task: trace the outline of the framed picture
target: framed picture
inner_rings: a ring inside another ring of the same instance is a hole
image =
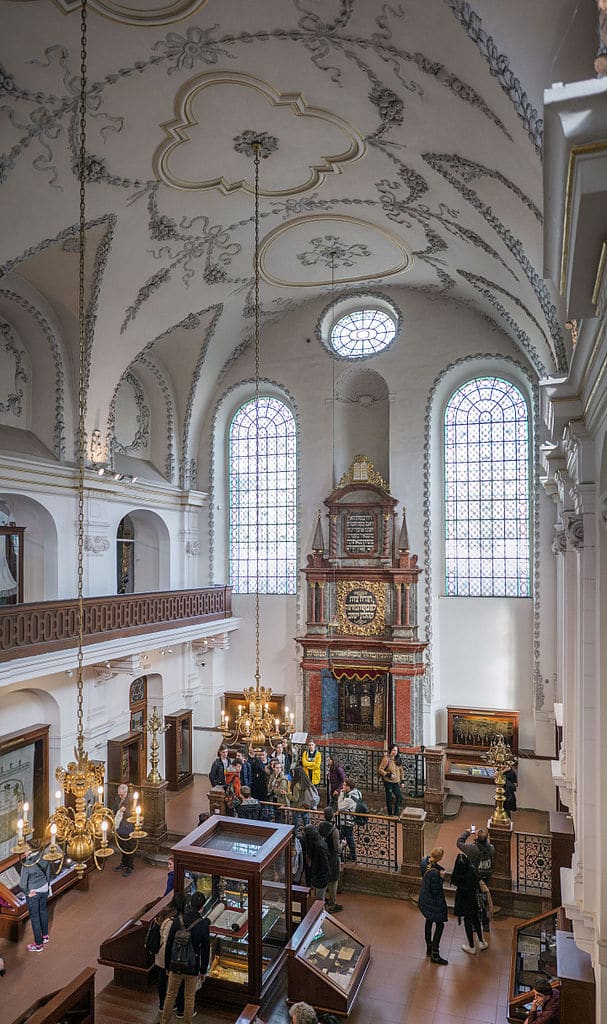
[[[498,734],[503,735],[504,742],[510,746],[514,754],[518,754],[518,735],[519,715],[518,711],[493,710],[465,707],[447,707],[448,719],[448,749],[475,752],[485,752]]]
[[[131,713],[130,728],[131,732],[142,732],[144,728],[144,709]]]

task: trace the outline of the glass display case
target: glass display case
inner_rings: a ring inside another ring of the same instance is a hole
[[[553,982],[557,977],[557,930],[565,928],[565,916],[562,908],[556,908],[543,915],[526,921],[514,929],[511,961],[508,1018],[510,1022],[524,1021],[529,1011],[531,1002],[531,990],[539,977]]]
[[[348,1015],[352,1008],[370,962],[370,947],[352,931],[325,911],[322,903],[316,902],[295,933],[288,947],[289,954],[288,969],[288,1002],[304,1000],[319,1010]]]
[[[262,1001],[276,980],[286,956],[285,945],[291,933],[292,895],[291,874],[291,826],[274,823],[264,823],[213,815],[174,847],[176,891],[203,893],[206,899],[203,913],[210,919],[211,953],[205,990],[211,998],[238,1005]]]
[[[192,758],[192,711],[185,709],[164,717],[165,724],[168,728],[165,737],[165,774],[168,784],[168,789],[172,791],[178,790],[191,783],[193,779]]]

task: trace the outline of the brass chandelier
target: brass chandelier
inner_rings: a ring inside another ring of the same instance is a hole
[[[81,52],[79,110],[79,274],[78,313],[79,323],[78,442],[77,613],[77,738],[73,761],[56,769],[56,778],[61,788],[55,795],[55,809],[48,819],[40,856],[61,868],[65,859],[71,862],[79,877],[83,876],[92,857],[96,867],[100,869],[114,852],[108,842],[114,831],[114,813],[104,804],[104,785],[105,763],[91,760],[84,748],[83,703],[83,643],[84,621],[83,589],[84,539],[84,507],[87,373],[85,285],[86,208],[87,7],[87,0],[81,0]],[[17,821],[17,841],[12,851],[22,855],[29,847],[28,842],[34,831],[27,819],[29,805],[23,804],[23,817]],[[128,839],[137,843],[147,835],[142,829],[143,817],[137,794],[133,794],[132,814],[126,819],[134,826]],[[114,833],[115,844],[121,849],[119,837]],[[66,795],[72,798],[68,804],[62,802]]]
[[[259,170],[262,146],[262,139],[253,137],[249,140],[250,152],[254,160],[255,174],[255,197],[254,220],[255,233],[254,256],[254,345],[255,367],[255,484],[256,506],[256,570],[255,615],[256,632],[255,647],[255,685],[243,689],[243,704],[238,706],[238,712],[232,724],[227,713],[222,713],[221,731],[228,743],[246,743],[258,748],[268,745],[272,747],[289,739],[294,729],[294,716],[286,706],[283,721],[271,714],[272,690],[261,685],[260,656],[260,614],[259,569],[260,525],[259,500],[259,406],[260,384],[260,309],[259,286]]]

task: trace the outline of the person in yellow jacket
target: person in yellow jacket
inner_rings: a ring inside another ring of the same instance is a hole
[[[301,758],[301,763],[306,773],[310,779],[313,785],[318,786],[321,780],[321,752],[317,749],[314,741],[309,738],[306,748],[303,752]]]

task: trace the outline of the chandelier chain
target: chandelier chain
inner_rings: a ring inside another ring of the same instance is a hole
[[[261,674],[260,669],[260,617],[259,572],[260,523],[259,482],[259,443],[260,439],[259,424],[260,370],[260,315],[259,264],[259,182],[260,146],[257,142],[254,147],[255,182],[255,204],[254,211],[255,233],[254,256],[254,307],[255,311],[254,332],[255,360],[256,458],[255,467],[256,509],[256,580],[255,603],[256,637],[256,652],[255,673],[256,689],[259,690]]]
[[[77,535],[78,547],[77,560],[78,638],[77,688],[78,692],[77,721],[77,750],[81,757],[84,753],[83,700],[83,645],[84,623],[83,584],[84,562],[84,493],[86,402],[86,324],[85,291],[86,223],[86,151],[87,57],[87,0],[81,0],[81,27],[79,121],[80,130],[78,171],[79,185],[79,263],[78,296],[79,346],[78,385],[78,530]]]

